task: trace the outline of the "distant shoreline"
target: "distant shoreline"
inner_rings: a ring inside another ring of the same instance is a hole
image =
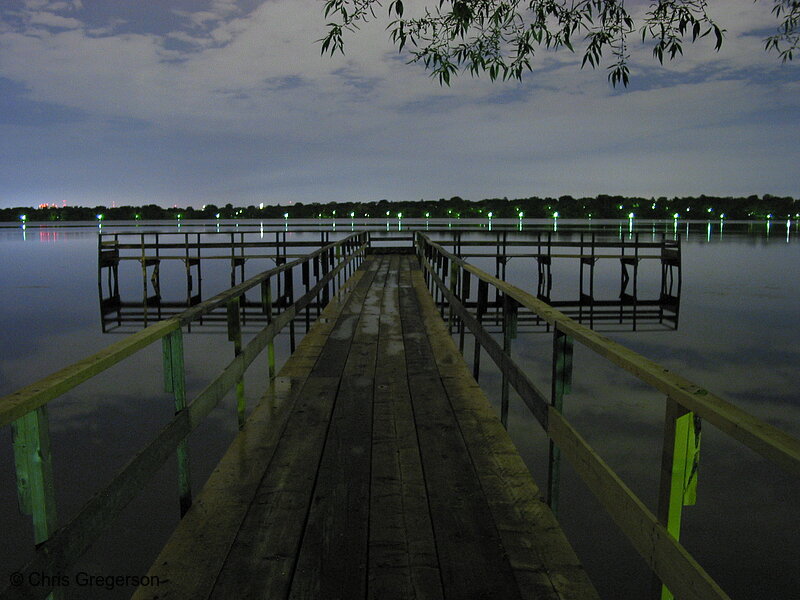
[[[259,219],[328,219],[345,220],[371,218],[450,219],[484,219],[488,217],[503,219],[533,219],[552,218],[575,219],[671,219],[708,220],[712,219],[749,220],[800,218],[800,199],[767,195],[735,198],[706,196],[677,198],[644,198],[601,195],[588,198],[565,196],[554,198],[531,197],[518,199],[496,198],[473,201],[456,196],[448,199],[393,202],[388,200],[368,202],[342,202],[281,205],[220,206],[209,204],[200,209],[171,207],[167,208],[156,205],[109,207],[55,206],[0,208],[0,222],[4,223],[130,221],[177,221]]]

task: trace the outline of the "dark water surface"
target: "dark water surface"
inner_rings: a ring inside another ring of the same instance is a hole
[[[800,233],[796,222],[725,224],[701,222],[591,223],[592,230],[614,236],[681,235],[683,256],[679,328],[604,326],[602,332],[795,436],[800,436],[800,299]],[[697,505],[684,508],[681,541],[733,598],[800,598],[800,482],[708,425],[703,430]],[[0,227],[0,396],[13,391],[121,339],[134,325],[109,334],[101,333],[97,281],[97,227],[52,227]],[[160,343],[154,345],[49,404],[59,523],[65,522],[171,419],[172,398],[162,390]],[[578,430],[652,510],[656,504],[664,406],[662,396],[582,347],[576,345],[573,390],[565,399],[564,412]],[[603,597],[636,600],[647,597],[651,578],[645,566],[577,477],[565,467],[560,520]],[[143,574],[178,520],[174,463],[170,461],[74,569],[101,576]],[[0,429],[0,514],[3,542],[0,546],[0,589],[32,555],[31,522],[17,510],[10,430]],[[188,394],[192,398],[234,354],[222,328],[210,326],[185,335]],[[197,491],[237,430],[235,409],[229,397],[191,437],[192,474]],[[509,430],[540,486],[546,482],[547,443],[537,424],[513,393]],[[551,335],[529,327],[514,342],[513,353],[541,389],[549,389]],[[553,298],[578,296],[578,264],[567,259],[553,259]],[[513,258],[508,264],[507,280],[536,293],[536,266],[533,259]],[[613,298],[619,290],[619,262],[599,262],[596,279],[597,297]],[[220,291],[227,284],[228,265],[203,263],[204,298]],[[71,585],[69,598],[128,597],[132,588],[78,587]],[[246,378],[247,397],[253,403],[262,391],[266,360],[259,359]],[[645,295],[658,294],[658,261],[640,266],[640,287]],[[480,382],[494,402],[499,402],[499,375],[484,356]],[[123,295],[141,293],[141,276],[138,264],[120,272]],[[179,298],[184,275],[176,266],[161,272],[165,292]],[[558,223],[557,235],[569,238],[573,228],[587,229],[589,222]],[[553,229],[553,222],[525,222],[522,233]],[[315,221],[290,225],[290,239],[319,240],[319,234],[291,234],[292,227],[316,226]],[[288,342],[284,334],[278,343],[278,362],[286,358]],[[274,265],[267,261],[249,266],[247,276]],[[493,261],[474,258],[473,262],[493,274]],[[132,231],[133,227],[103,225],[103,232]],[[340,222],[335,238],[350,232],[350,222]],[[487,227],[481,222],[473,238],[485,236]],[[159,224],[161,231],[176,231],[176,226]],[[473,355],[469,339],[465,355]],[[385,231],[385,222],[372,223]],[[260,228],[258,222],[240,226]]]

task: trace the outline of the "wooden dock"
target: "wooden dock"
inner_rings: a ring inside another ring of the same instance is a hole
[[[20,511],[31,517],[35,552],[0,594],[2,600],[60,597],[60,575],[72,567],[171,458],[177,459],[177,499],[183,517],[134,596],[139,599],[230,598],[598,598],[557,522],[562,456],[581,479],[653,573],[653,599],[730,600],[728,596],[680,542],[682,507],[695,503],[701,421],[794,475],[800,475],[800,440],[751,415],[717,395],[570,318],[539,297],[482,270],[417,230],[413,246],[395,251],[372,247],[373,235],[360,230],[291,261],[287,259],[205,300],[187,301],[187,308],[0,399],[0,427],[10,425]],[[175,416],[67,521],[58,520],[49,431],[48,403],[149,346],[161,344],[164,391],[173,397]],[[577,364],[577,345],[663,394],[665,411],[658,497],[653,511],[582,437],[561,411]],[[239,433],[199,494],[191,490],[189,436],[228,394],[235,391]],[[233,357],[193,398],[187,397],[183,333],[193,324],[224,316]],[[505,430],[512,388],[549,438],[546,504]],[[550,393],[541,392],[512,355],[512,342],[526,311],[547,324],[552,337]],[[250,366],[266,353],[270,382],[265,396],[248,414],[243,377]],[[483,355],[501,371],[499,420],[477,384]],[[663,281],[671,289],[674,269],[680,290],[680,256],[666,248],[659,251]],[[242,328],[256,293],[264,325],[244,343]],[[291,356],[276,375],[275,337],[288,329]],[[635,238],[633,262],[622,247],[622,278],[639,260]],[[473,336],[471,372],[463,358],[465,335]],[[296,325],[305,321],[308,332],[296,347]],[[502,248],[496,271],[502,276],[507,255]]]
[[[597,598],[596,593],[516,449],[457,350],[427,290],[415,256],[382,253],[368,257],[350,279],[348,289],[330,304],[293,353],[150,569],[161,585],[139,588],[134,598],[384,598]]]

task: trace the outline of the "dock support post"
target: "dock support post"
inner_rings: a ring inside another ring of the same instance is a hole
[[[166,336],[162,340],[162,346],[164,373],[164,391],[173,393],[175,405],[175,415],[186,408],[186,398],[184,356],[181,329],[177,329]],[[192,503],[192,497],[189,458],[188,439],[183,439],[178,445],[176,452],[178,467],[178,482],[181,518],[185,515]]]
[[[677,541],[680,537],[682,506],[695,505],[700,441],[700,419],[671,398],[667,396],[664,429],[664,435],[658,508],[657,518]],[[674,596],[654,574],[653,581],[653,598],[659,600],[673,600]]]
[[[302,283],[305,290],[305,294],[308,294],[310,290],[310,280],[309,261],[305,260],[302,264],[302,270],[301,274],[302,278]],[[305,307],[305,332],[308,333],[310,326],[310,318],[311,302]]]
[[[511,358],[511,347],[512,339],[516,338],[517,320],[517,302],[506,294],[503,294],[503,351],[507,357]],[[508,426],[509,396],[509,381],[505,368],[502,368],[501,409],[501,423],[507,430]]]
[[[285,291],[285,295],[284,310],[294,304],[294,276],[293,267],[284,271],[285,283],[284,287]],[[289,323],[290,353],[294,353],[296,346],[295,324],[295,320],[293,317]]]
[[[42,405],[11,423],[19,506],[21,513],[31,516],[33,523],[34,541],[37,545],[47,540],[56,528],[56,512],[49,430],[49,423],[47,405]]]
[[[571,388],[573,355],[573,339],[554,327],[551,392],[551,404],[558,412],[563,412],[563,397],[570,392]],[[559,500],[560,464],[560,450],[550,439],[549,446],[548,477],[547,502],[553,512],[557,517]]]
[[[267,324],[271,323],[273,319],[271,281],[268,277],[266,280],[261,283],[261,293],[262,309],[266,317]],[[268,364],[270,381],[274,380],[276,370],[274,341],[270,340],[267,345]]]
[[[466,302],[470,294],[470,284],[471,280],[469,271],[465,269],[462,269],[461,286],[461,301],[466,307]],[[459,319],[459,350],[462,356],[464,352],[465,336],[465,331],[466,327],[463,319]]]
[[[449,290],[452,295],[456,297],[458,280],[458,265],[455,261],[451,261],[450,266],[449,275],[450,279],[449,284]],[[454,310],[451,304],[448,311],[448,329],[449,333],[453,334]]]
[[[488,302],[488,282],[479,278],[478,283],[477,297],[476,316],[479,323],[481,323],[483,316],[486,311]],[[481,350],[480,343],[475,335],[473,363],[473,376],[477,383],[479,379],[480,367],[480,354]]]
[[[227,302],[227,317],[228,339],[234,342],[234,350],[235,356],[241,355],[242,345],[241,325],[240,316],[240,298],[236,297]],[[236,383],[237,410],[239,430],[244,426],[246,412],[246,406],[244,392],[244,383],[242,378]]]

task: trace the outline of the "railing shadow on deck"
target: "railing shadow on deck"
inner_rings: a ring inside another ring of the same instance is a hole
[[[19,504],[22,512],[32,517],[36,549],[34,559],[14,575],[20,577],[0,593],[1,598],[45,598],[52,592],[57,598],[60,591],[51,584],[85,552],[175,452],[178,463],[178,487],[181,516],[189,509],[192,501],[189,473],[188,436],[231,389],[236,388],[239,427],[243,425],[246,412],[242,380],[246,370],[266,347],[268,354],[270,378],[275,376],[274,337],[288,325],[293,351],[295,317],[305,310],[308,319],[313,300],[321,298],[315,305],[325,304],[362,261],[369,242],[368,233],[360,232],[324,246],[306,256],[261,273],[173,317],[148,326],[99,352],[18,391],[0,399],[0,427],[11,425]],[[47,404],[79,384],[103,372],[158,340],[162,341],[165,390],[174,394],[176,417],[101,490],[91,497],[72,520],[60,527],[57,522],[50,448]],[[234,343],[235,358],[190,402],[186,399],[182,329],[216,310],[225,308],[229,340]],[[247,291],[260,286],[262,309],[268,322],[243,348],[240,307]],[[301,269],[305,292],[296,299],[293,285],[295,269]],[[284,279],[281,294],[274,294],[276,280]]]
[[[653,598],[691,600],[730,598],[679,542],[681,507],[691,502],[695,493],[699,439],[699,419],[704,420],[791,473],[800,474],[800,440],[752,416],[723,399],[570,318],[534,296],[480,270],[419,231],[414,245],[429,288],[452,332],[458,334],[460,351],[464,353],[464,335],[467,328],[474,337],[473,375],[478,380],[482,348],[502,372],[501,421],[508,426],[509,387],[513,387],[549,437],[547,501],[557,515],[559,498],[560,456],[564,456],[654,573]],[[660,487],[657,514],[653,514],[564,417],[561,411],[564,396],[570,391],[573,366],[573,345],[577,342],[666,395]],[[553,327],[551,394],[541,392],[511,357],[511,339],[516,336],[519,309],[526,309]],[[502,344],[495,340],[482,322],[487,314],[489,286],[495,288],[502,314]]]

